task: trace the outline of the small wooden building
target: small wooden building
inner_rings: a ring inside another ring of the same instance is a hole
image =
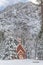
[[[18,58],[21,59],[26,59],[26,52],[22,45],[20,44],[18,44],[17,49]]]

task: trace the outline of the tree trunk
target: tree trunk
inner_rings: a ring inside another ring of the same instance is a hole
[[[41,0],[41,11],[42,15],[41,13],[42,17],[42,29],[41,27],[43,33],[43,0]]]
[[[41,19],[42,23],[41,21],[42,26],[41,24],[41,30],[39,34],[39,38],[41,38],[43,31],[43,0],[41,0]]]

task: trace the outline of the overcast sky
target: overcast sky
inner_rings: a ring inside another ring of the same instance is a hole
[[[1,9],[6,6],[10,4],[10,5],[13,4],[20,2],[24,2],[31,1],[34,3],[36,3],[36,0],[0,0],[0,9]]]

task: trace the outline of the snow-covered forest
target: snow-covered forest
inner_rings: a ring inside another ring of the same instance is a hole
[[[28,1],[30,2],[24,2],[26,3],[20,2],[12,5],[8,5],[3,11],[0,11],[0,59],[3,60],[7,60],[18,59],[17,53],[16,50],[18,44],[19,44],[17,39],[20,38],[22,43],[21,43],[26,51],[27,59],[34,59],[43,60],[43,7],[42,3],[43,5],[42,1],[40,4],[36,4],[32,2]],[[12,58],[13,57],[15,58]]]

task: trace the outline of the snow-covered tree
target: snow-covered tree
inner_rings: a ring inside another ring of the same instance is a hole
[[[12,59],[16,59],[17,58],[16,49],[16,45],[13,40],[12,38],[9,39],[5,41],[9,41],[5,43],[5,47],[6,45],[5,50],[3,57],[2,58],[2,59],[11,60]]]
[[[41,27],[41,30],[39,34],[39,38],[41,38],[43,31],[43,0],[37,0],[39,4],[41,7],[41,22],[42,20],[41,25],[42,23]]]

